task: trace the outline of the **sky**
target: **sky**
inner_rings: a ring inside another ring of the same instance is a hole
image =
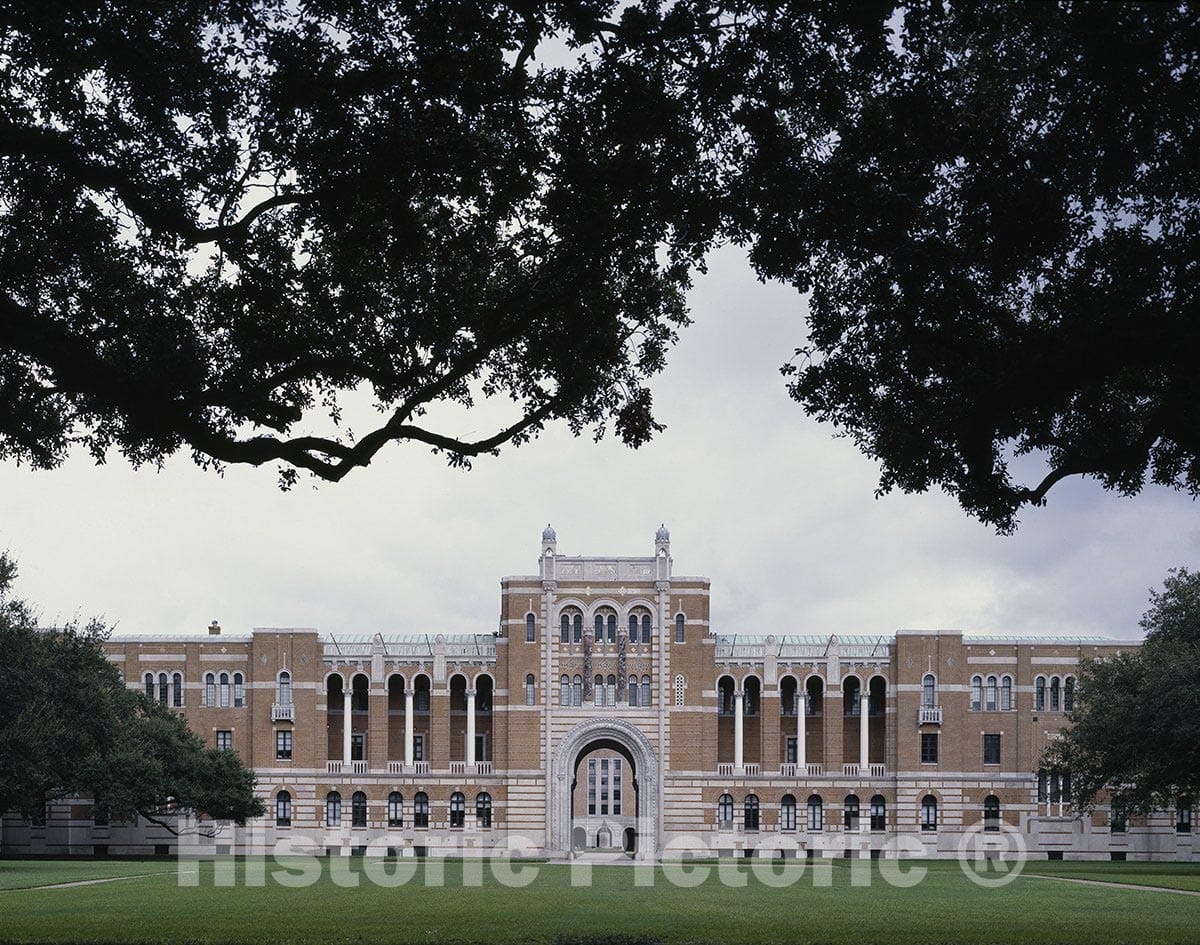
[[[0,462],[0,546],[19,561],[17,594],[36,606],[44,624],[98,616],[117,632],[200,634],[216,618],[226,632],[247,632],[257,626],[304,626],[334,633],[486,633],[497,629],[501,576],[536,573],[541,529],[553,522],[561,554],[652,555],[656,527],[669,525],[675,573],[711,578],[713,630],[722,634],[890,634],[900,628],[955,629],[976,634],[1135,637],[1148,595],[1172,566],[1200,567],[1200,518],[1190,497],[1157,487],[1129,500],[1106,493],[1094,482],[1073,479],[1054,488],[1047,508],[1026,510],[1015,536],[997,536],[940,493],[875,497],[877,466],[790,400],[778,368],[804,339],[804,302],[791,288],[758,283],[739,249],[716,252],[691,294],[692,325],[684,329],[666,370],[653,383],[656,416],[668,429],[636,452],[611,437],[598,444],[556,425],[530,444],[477,460],[471,471],[456,470],[418,445],[392,445],[336,485],[303,477],[293,492],[280,492],[275,467],[229,467],[222,477],[199,469],[183,454],[158,469],[132,470],[118,454],[101,467],[82,453],[49,473]]]

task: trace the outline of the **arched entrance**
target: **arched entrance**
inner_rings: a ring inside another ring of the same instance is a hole
[[[639,729],[625,721],[611,718],[586,720],[573,727],[554,751],[551,767],[551,801],[549,815],[548,846],[552,853],[565,856],[573,846],[573,828],[572,794],[580,774],[579,767],[582,757],[598,748],[612,749],[629,764],[634,790],[633,800],[635,813],[636,859],[655,859],[658,847],[658,760],[649,742]]]

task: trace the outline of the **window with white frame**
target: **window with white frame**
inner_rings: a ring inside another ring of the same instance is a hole
[[[292,706],[292,693],[291,676],[289,672],[284,671],[279,674],[277,685],[277,702],[282,706]]]
[[[293,732],[290,730],[278,730],[276,733],[276,760],[291,760],[293,752]]]
[[[1011,676],[1005,675],[1001,679],[1000,708],[1003,711],[1010,711],[1013,707],[1013,681]]]
[[[205,697],[204,704],[208,707],[215,707],[217,704],[217,690],[215,673],[206,673],[204,680],[205,688]]]
[[[651,685],[651,679],[649,675],[643,675],[641,689],[641,705],[647,707],[652,706]]]
[[[492,800],[490,794],[486,792],[480,792],[476,798],[476,823],[479,828],[491,828],[492,824]]]
[[[183,678],[181,673],[174,673],[172,677],[172,705],[178,709],[183,706]]]
[[[937,705],[936,696],[936,678],[932,673],[924,675],[922,683],[922,706],[928,708],[932,708]]]
[[[367,798],[364,792],[359,791],[352,794],[352,827],[359,828],[365,828],[367,825]]]
[[[535,676],[532,674],[527,674],[525,680],[525,706],[533,706],[536,702],[536,687]]]
[[[719,826],[728,828],[732,826],[733,820],[733,798],[731,794],[726,793],[721,795],[718,801],[717,816]]]
[[[527,613],[525,620],[525,636],[526,642],[535,642],[536,638],[536,621],[533,613]]]
[[[996,675],[989,675],[986,680],[985,691],[985,707],[986,711],[996,711],[998,703],[998,683]]]
[[[429,824],[429,803],[427,794],[424,792],[418,792],[414,798],[414,807],[413,812],[414,822],[414,826],[418,828],[428,828]]]
[[[387,803],[387,815],[389,828],[403,828],[403,797],[401,793],[396,791],[389,792]]]
[[[571,706],[571,687],[570,678],[565,674],[560,677],[560,706]]]
[[[630,675],[628,682],[627,696],[629,705],[635,707],[639,706],[639,681],[637,675]]]
[[[1038,676],[1035,681],[1035,710],[1040,711],[1044,711],[1046,707],[1046,680],[1044,676]]]
[[[233,745],[232,730],[218,730],[216,733],[216,748],[220,751],[233,751]]]
[[[796,830],[796,800],[794,796],[790,794],[785,794],[782,798],[780,812],[780,830],[789,832]]]
[[[684,613],[677,613],[675,617],[675,643],[680,644],[684,643],[686,638],[685,633],[685,627],[686,619]]]
[[[325,821],[327,827],[337,827],[341,825],[342,807],[342,799],[340,793],[336,791],[332,791],[327,794],[326,801],[326,808]]]
[[[936,831],[938,826],[937,811],[938,806],[936,798],[932,795],[927,795],[922,799],[921,810],[921,831],[930,832]]]
[[[244,707],[245,703],[244,684],[244,678],[242,673],[235,673],[233,676],[233,706],[236,708]]]
[[[292,816],[292,801],[290,793],[284,790],[277,793],[276,800],[276,826],[291,826]]]
[[[981,711],[983,706],[983,678],[979,675],[974,675],[971,680],[971,688],[970,711]]]
[[[810,831],[823,831],[823,801],[820,795],[813,794],[808,798],[807,805],[807,829]]]

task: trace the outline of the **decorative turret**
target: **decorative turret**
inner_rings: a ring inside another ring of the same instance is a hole
[[[655,536],[656,581],[661,583],[670,580],[671,569],[670,546],[670,534],[664,522],[658,529]]]
[[[544,582],[553,582],[556,578],[557,537],[555,529],[548,523],[542,534],[542,549],[540,561],[541,576]]]

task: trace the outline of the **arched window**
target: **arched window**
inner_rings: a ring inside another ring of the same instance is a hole
[[[759,828],[759,800],[756,794],[748,794],[744,800],[744,831],[757,831]]]
[[[336,827],[341,825],[342,801],[340,793],[333,791],[327,794],[326,803],[326,816],[325,818],[327,827]]]
[[[796,827],[796,800],[794,796],[790,794],[786,794],[781,798],[780,819],[780,831],[795,831]]]
[[[1050,680],[1050,711],[1059,711],[1061,707],[1061,683],[1059,677],[1053,676]]]
[[[604,616],[600,613],[594,614],[594,639],[597,644],[602,643],[604,639]]]
[[[569,644],[571,639],[570,634],[570,618],[565,612],[560,619],[560,644]]]
[[[526,642],[535,642],[536,636],[536,622],[533,613],[527,613],[525,620],[525,636]]]
[[[651,688],[651,679],[649,675],[643,675],[641,683],[641,704],[647,708],[652,705]]]
[[[636,643],[638,640],[638,614],[630,614],[628,620],[628,640],[632,643]]]
[[[639,706],[639,688],[638,677],[635,675],[630,675],[628,683],[628,695],[629,705],[635,707]]]
[[[174,673],[172,677],[172,703],[174,707],[178,708],[183,706],[183,678],[181,673]]]
[[[158,701],[164,706],[169,704],[169,676],[165,673],[160,673],[158,677]]]
[[[998,797],[994,795],[988,795],[985,799],[983,809],[984,831],[999,831],[1000,827],[1000,803]]]
[[[230,679],[228,673],[221,673],[218,680],[219,690],[219,703],[220,707],[229,707],[231,702],[231,694]]]
[[[525,678],[525,705],[530,706],[535,705],[536,699],[536,689],[535,676],[532,674],[527,674]]]
[[[598,706],[605,706],[605,693],[604,680],[603,676],[597,674],[594,679],[594,703]]]
[[[606,615],[607,635],[607,640],[609,644],[616,644],[616,638],[617,617],[615,613],[611,612]]]
[[[922,707],[932,708],[936,706],[936,678],[932,673],[924,675],[922,683]]]
[[[490,828],[492,825],[492,800],[490,794],[486,792],[482,792],[477,795],[476,802],[476,818],[477,826],[481,828]]]
[[[414,681],[414,712],[428,713],[430,710],[430,697],[431,685],[429,677],[423,674],[419,674]]]
[[[851,794],[846,797],[844,801],[843,813],[844,829],[847,831],[855,831],[859,830],[860,824],[860,803],[857,795]]]
[[[877,794],[871,798],[870,813],[870,829],[873,831],[882,831],[886,830],[886,799],[881,795]]]
[[[988,675],[986,682],[985,705],[987,711],[996,711],[997,707],[997,677],[994,675]]]
[[[927,795],[922,799],[921,810],[921,827],[922,831],[937,831],[937,799],[932,795]]]
[[[1046,681],[1044,676],[1037,676],[1035,683],[1035,709],[1042,712],[1046,707]]]
[[[244,676],[240,673],[235,673],[233,677],[233,707],[244,707],[245,702],[244,689]]]
[[[675,617],[675,643],[685,643],[685,615],[682,613],[677,613]]]
[[[606,685],[606,702],[608,706],[616,706],[616,680],[615,676],[611,674],[607,676]]]
[[[424,792],[418,792],[414,798],[414,806],[413,810],[414,818],[414,826],[418,828],[428,828],[429,824],[429,803],[427,794]]]
[[[217,692],[215,676],[212,672],[205,675],[205,705],[209,707],[215,707],[217,704]]]
[[[807,803],[807,829],[810,831],[823,831],[823,799],[818,795],[814,794],[809,797]]]
[[[574,612],[572,623],[573,629],[573,643],[582,643],[582,621],[583,619],[582,612]]]
[[[675,706],[680,707],[684,705],[686,683],[683,675],[677,674],[674,681],[674,702]]]
[[[572,689],[572,705],[578,707],[582,705],[582,679],[580,675],[576,674],[573,678]]]
[[[571,688],[569,676],[563,674],[560,679],[560,706],[567,706],[571,705]]]
[[[292,801],[290,793],[286,790],[278,792],[276,799],[276,811],[275,813],[276,825],[280,827],[291,826],[292,812]]]
[[[733,799],[731,795],[727,793],[721,795],[718,802],[718,822],[719,826],[728,827],[732,825],[733,819]]]
[[[277,700],[280,706],[288,706],[292,705],[292,692],[291,677],[289,672],[284,671],[279,674],[277,685]]]
[[[1001,679],[1000,708],[1003,711],[1009,711],[1013,708],[1012,695],[1013,680],[1011,676],[1006,675]]]
[[[1064,683],[1063,704],[1064,713],[1073,711],[1075,690],[1075,682],[1074,677],[1067,676]]]
[[[743,703],[743,712],[746,717],[759,715],[761,685],[756,676],[748,676],[743,679],[744,698]]]
[[[403,798],[401,793],[394,791],[388,794],[387,805],[387,815],[389,828],[403,828]]]
[[[465,796],[460,792],[455,792],[451,795],[450,806],[450,815],[449,826],[453,828],[460,828],[464,826],[465,818]]]
[[[650,614],[644,613],[641,618],[642,638],[641,642],[648,645],[651,641],[651,628],[652,622]]]
[[[155,681],[152,673],[146,673],[144,677],[144,688],[146,697],[152,700],[155,698]]]
[[[970,711],[980,711],[983,706],[983,685],[981,676],[976,675],[971,678],[971,690]]]
[[[363,828],[367,827],[367,799],[364,792],[359,791],[352,794],[352,827]]]

